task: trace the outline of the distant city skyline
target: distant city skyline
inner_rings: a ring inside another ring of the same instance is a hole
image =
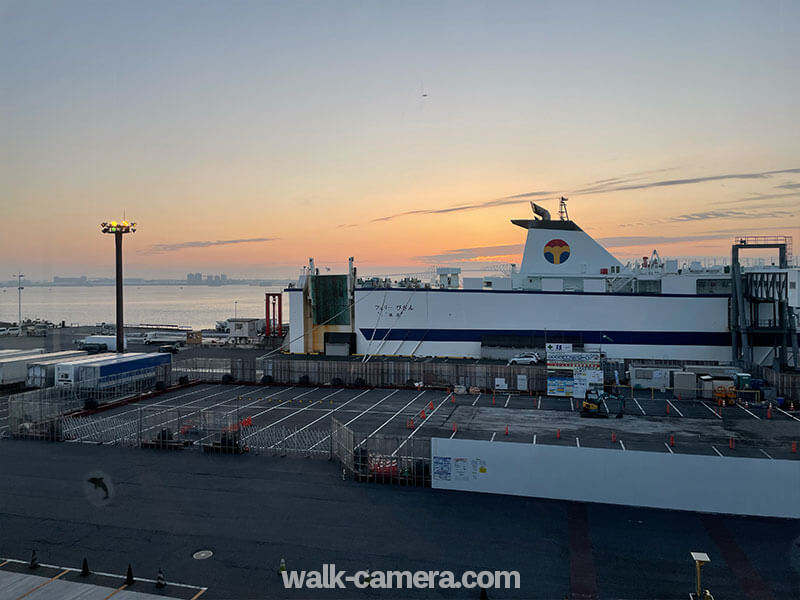
[[[570,217],[622,260],[648,255],[656,247],[662,256],[728,256],[732,237],[745,234],[790,234],[800,250],[800,112],[796,111],[800,88],[800,3],[781,1],[636,2],[632,1],[393,3],[126,1],[117,2],[0,0],[0,102],[4,135],[0,147],[3,205],[0,229],[0,281],[20,271],[36,281],[64,275],[113,276],[113,243],[99,232],[100,222],[127,217],[140,225],[125,241],[125,277],[185,278],[187,273],[227,273],[230,278],[295,278],[310,258],[341,273],[352,255],[361,274],[426,272],[435,263],[475,268],[485,264],[519,262],[525,233],[508,220],[529,217],[531,199],[557,214],[557,197],[568,196]]]

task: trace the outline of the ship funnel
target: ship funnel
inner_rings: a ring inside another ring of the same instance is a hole
[[[549,211],[531,201],[531,206],[533,211],[535,215],[540,216],[543,220],[547,221],[551,220],[551,217]]]

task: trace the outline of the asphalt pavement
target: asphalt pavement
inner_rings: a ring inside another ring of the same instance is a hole
[[[713,561],[703,569],[704,586],[724,600],[786,599],[800,597],[800,521],[734,517],[457,492],[342,481],[340,469],[328,461],[248,455],[235,456],[182,452],[157,452],[122,447],[7,440],[0,441],[0,556],[25,560],[35,548],[42,563],[79,568],[85,556],[93,569],[123,574],[130,562],[138,575],[153,579],[160,567],[170,581],[209,588],[203,598],[478,598],[477,590],[285,590],[277,571],[281,557],[290,569],[320,569],[325,562],[342,569],[479,570],[519,570],[522,582],[519,590],[489,590],[489,598],[687,598],[695,576],[689,551],[706,551]],[[108,501],[87,479],[102,475],[110,491]],[[193,553],[207,548],[213,557],[195,561]],[[151,586],[142,582],[138,591],[152,592]]]

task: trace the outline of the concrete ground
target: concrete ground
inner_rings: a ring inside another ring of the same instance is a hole
[[[519,590],[489,590],[489,598],[587,599],[591,598],[684,599],[693,588],[694,570],[689,551],[706,551],[713,561],[703,569],[704,586],[725,600],[787,599],[800,597],[800,521],[733,517],[467,493],[342,481],[337,467],[325,460],[152,451],[93,445],[0,440],[0,557],[27,560],[34,548],[41,563],[79,569],[85,556],[92,570],[122,574],[130,562],[136,575],[153,579],[161,567],[168,581],[209,587],[203,598],[248,599],[299,598],[479,598],[476,590],[285,590],[276,571],[282,557],[290,569],[320,569],[325,562],[352,572],[359,569],[490,570],[519,570],[522,582]],[[86,483],[88,476],[103,475],[111,492],[109,501]],[[153,583],[136,582],[133,591],[155,593]],[[196,561],[191,555],[204,548],[214,552],[211,558]],[[173,585],[164,593],[183,597]],[[372,403],[387,393],[375,390]]]
[[[283,435],[297,441],[296,430],[329,431],[332,416],[364,438],[393,436],[397,447],[407,447],[408,441],[444,437],[617,449],[774,459],[799,460],[800,452],[792,452],[792,442],[800,443],[800,418],[776,409],[768,420],[766,407],[738,405],[721,409],[699,400],[664,400],[644,398],[626,404],[623,419],[613,418],[617,407],[609,407],[612,417],[604,419],[582,419],[574,401],[564,398],[503,394],[451,395],[439,390],[359,389],[286,386],[254,386],[231,384],[201,384],[182,388],[132,404],[97,413],[91,418],[110,435],[86,439],[122,443],[128,429],[120,423],[139,421],[139,409],[144,408],[143,440],[157,435],[163,426],[177,431],[184,422],[199,421],[200,412],[212,410],[251,419],[252,424],[242,430],[242,439],[256,439],[265,432],[286,431]],[[7,431],[7,406],[0,405],[0,434]],[[327,445],[317,437],[309,440],[309,449],[319,451]],[[175,420],[178,408],[183,420]]]

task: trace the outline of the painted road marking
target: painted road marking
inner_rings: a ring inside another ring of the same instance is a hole
[[[759,417],[755,414],[737,402],[737,406],[756,419],[760,420],[760,417]]]
[[[701,401],[701,404],[713,414],[718,418],[722,419],[722,417],[714,410],[705,403],[706,402]]]
[[[403,411],[411,404],[425,393],[425,391],[421,392],[393,414],[377,428],[358,444],[357,448],[361,446],[365,442],[376,434],[385,426],[390,422],[399,414]]]
[[[674,454],[673,450],[671,448],[667,442],[664,443],[664,444],[667,449],[668,450],[670,454]]]
[[[714,446],[712,446],[712,448],[716,453],[718,456],[723,457],[723,454]]]
[[[575,409],[573,399],[571,398],[569,398],[570,408],[573,413]]]
[[[19,600],[28,596],[37,590],[41,588],[58,579],[70,571],[65,569],[57,575],[44,582],[41,583],[24,594],[20,596],[16,599]]]
[[[620,439],[619,438],[619,443],[623,451],[627,450],[622,440]]]
[[[678,414],[680,417],[684,417],[683,413],[668,399],[666,400],[668,404],[668,405],[672,407]]]
[[[435,413],[446,403],[449,398],[449,393],[434,409],[428,416],[425,420],[421,422],[419,426],[410,433],[397,448],[393,451],[391,456],[395,456],[400,449],[410,440]]]
[[[511,394],[509,394],[506,401],[504,405],[504,408],[507,408],[511,398]]]
[[[641,411],[642,415],[646,415],[646,413],[636,398],[635,397],[633,398],[635,403],[639,409]]]
[[[576,446],[580,448],[581,446],[580,447],[580,442],[579,437],[576,436],[575,441],[576,439]]]
[[[145,432],[160,428],[167,424],[199,414],[203,412],[225,404],[231,400],[229,399],[225,399],[208,407],[200,407],[190,412],[165,421],[160,421],[156,424],[141,430],[142,439]],[[166,410],[157,413],[154,415],[148,415],[148,417],[157,416],[169,412]],[[126,437],[123,436],[113,441],[115,443],[122,440]],[[205,397],[208,398],[218,395],[220,393]],[[183,406],[187,406],[193,403],[189,403]],[[237,389],[244,386],[237,386]]]
[[[339,405],[325,413],[321,416],[302,427],[296,430],[271,446],[269,448],[273,448],[285,442],[292,437],[316,423],[321,420],[328,417],[334,412],[342,408],[360,396],[367,392],[367,391],[362,392],[362,393]],[[329,398],[343,390],[342,388],[322,398],[319,402],[321,402]]]
[[[455,436],[457,432],[457,430],[453,430],[453,431],[449,439],[453,439]]]
[[[602,401],[606,414],[610,414],[610,412],[607,404],[605,398],[603,398]]]
[[[541,396],[538,397],[537,408],[540,409],[541,407]]]
[[[107,600],[115,595],[121,591],[125,590],[127,588],[127,584],[123,584],[122,586],[113,591],[108,595],[103,598],[103,600]]]
[[[533,442],[532,440],[533,445],[536,445],[537,437],[537,436],[535,433],[533,436]]]
[[[496,432],[493,432],[491,437],[490,442],[492,442],[494,441],[496,436]]]
[[[223,390],[219,392],[199,398],[190,402],[181,405],[177,408],[185,408],[197,402],[217,396],[231,390]],[[119,415],[112,415],[96,420],[101,423],[104,418],[117,418],[123,415],[139,411],[143,408],[148,408],[162,403],[158,402],[124,412]],[[104,431],[104,433],[112,431],[129,423],[132,419],[111,427]],[[143,429],[141,433],[151,430],[177,419],[172,420]],[[148,418],[158,416],[170,412],[171,409],[167,409],[148,416]],[[126,437],[124,435],[111,441],[112,445],[121,441]],[[212,408],[223,404],[229,400],[225,400],[206,408]],[[202,408],[188,413],[184,417],[199,413]],[[245,386],[235,386],[234,390]]]
[[[723,561],[727,564],[736,579],[740,589],[748,600],[770,600],[774,597],[772,591],[752,564],[745,553],[737,543],[719,515],[701,514],[700,518],[708,534],[722,554]]]
[[[390,397],[395,393],[399,391],[399,389],[395,389],[394,391],[389,394],[366,409],[362,411],[343,425],[346,427],[348,426],[353,422],[359,418]],[[308,449],[309,451],[330,438],[330,434],[319,441],[313,445]],[[372,391],[375,389],[373,388],[367,391]]]
[[[478,394],[478,395],[475,399],[472,404],[472,406],[474,406],[476,405],[478,401],[481,396],[481,394]]]
[[[764,450],[760,448],[759,450],[769,459],[771,460],[774,458]]]
[[[569,502],[567,507],[569,548],[570,554],[570,597],[577,598],[594,599],[598,598],[597,580],[589,531],[587,508],[586,504],[579,502]]]
[[[775,409],[779,412],[797,421],[800,421],[798,418],[792,415],[776,406]]]
[[[292,400],[297,400],[319,389],[320,388],[316,387],[293,398]]]

